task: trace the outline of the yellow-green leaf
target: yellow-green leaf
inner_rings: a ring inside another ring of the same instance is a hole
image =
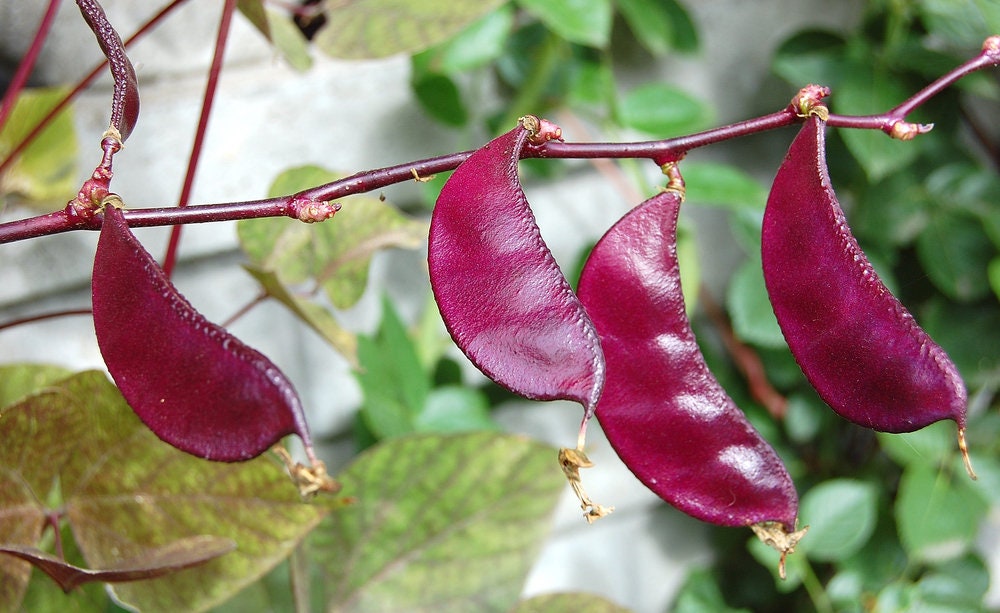
[[[0,195],[17,194],[30,201],[69,200],[77,189],[77,142],[71,109],[68,107],[56,116],[53,120],[25,149],[19,157],[0,178]],[[4,159],[38,123],[69,91],[64,88],[26,89],[20,95],[0,134],[0,160]]]

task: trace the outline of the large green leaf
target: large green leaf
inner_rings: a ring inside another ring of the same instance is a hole
[[[958,474],[921,464],[911,464],[904,470],[895,504],[895,515],[901,542],[912,559],[931,562],[953,559],[968,551],[978,530],[979,524],[987,509],[986,503],[965,484],[956,483],[956,479],[968,479],[964,473]]]
[[[13,364],[0,366],[0,408],[1,408],[43,388],[47,385],[65,378],[71,374],[69,370],[59,366],[43,364]]]
[[[952,45],[966,48],[970,50],[978,48],[986,37],[1000,32],[1000,5],[994,0],[923,0],[916,4],[926,25],[932,34],[945,40]]]
[[[77,177],[77,142],[71,106],[56,116],[53,120],[32,142],[0,178],[0,196],[16,192],[30,201],[68,200],[75,193]],[[22,91],[0,134],[0,161],[4,158],[69,91],[68,89],[29,89]]]
[[[459,435],[417,435],[386,440],[362,454],[338,479],[344,484],[344,493],[357,499],[356,504],[328,517],[308,539],[324,571],[330,610],[360,612],[509,611],[517,601],[525,579],[550,525],[550,516],[566,483],[557,465],[556,450],[523,437],[489,432]]]
[[[883,113],[904,101],[909,94],[907,89],[900,81],[893,78],[889,72],[874,69],[869,58],[862,60],[851,60],[844,81],[831,98],[831,110],[839,114],[860,115]],[[919,137],[911,141],[902,141],[891,138],[879,130],[844,129],[839,132],[851,153],[860,164],[873,183],[906,166],[916,158],[922,147],[922,141]]]
[[[846,558],[861,549],[872,535],[877,520],[877,491],[872,484],[850,479],[836,479],[823,482],[808,491],[801,501],[800,510],[800,519],[811,527],[807,539],[803,539],[800,549],[803,554],[813,559],[823,561],[836,561]]]
[[[503,53],[506,42],[514,27],[515,17],[513,6],[504,5],[496,10],[486,14],[463,29],[451,39],[413,57],[418,73],[432,73],[453,74],[484,66],[498,58]]]
[[[274,47],[290,65],[297,70],[304,71],[312,65],[312,59],[309,54],[308,43],[303,34],[291,19],[288,11],[279,11],[265,7],[263,0],[238,0],[237,7],[243,14]]]
[[[1,537],[6,544],[39,545],[40,519],[55,512],[69,525],[87,568],[113,569],[130,560],[149,560],[170,545],[202,534],[237,542],[238,550],[203,565],[158,578],[115,586],[118,599],[145,610],[201,611],[224,600],[278,563],[325,514],[321,506],[305,504],[279,464],[266,456],[244,463],[213,463],[185,454],[160,441],[141,423],[102,372],[84,372],[55,383],[5,409],[0,416],[0,465],[5,483],[0,490],[0,515],[18,517],[16,522],[0,522]],[[0,589],[9,595],[10,575],[4,572]]]
[[[917,239],[917,253],[921,263],[934,285],[951,299],[960,302],[970,302],[986,296],[990,289],[988,273],[989,261],[997,255],[997,250],[984,231],[981,223],[968,215],[943,214],[937,216],[926,226]]]
[[[430,389],[429,376],[420,363],[414,343],[389,300],[384,300],[381,326],[376,336],[359,338],[359,348],[358,352],[360,367],[356,373],[364,398],[361,415],[370,430],[381,439],[410,433],[415,430],[415,423],[427,400]]]
[[[756,179],[747,173],[732,165],[712,162],[683,162],[681,168],[687,187],[686,198],[687,202],[722,206],[733,210],[746,209],[763,212],[769,191]]]
[[[540,20],[549,29],[568,41],[600,48],[607,47],[610,36],[613,10],[611,0],[517,0],[520,5]]]
[[[679,88],[661,83],[652,83],[636,87],[624,97],[618,108],[618,119],[622,124],[659,138],[666,138],[700,130],[711,125],[714,115],[712,109],[706,104]]]
[[[732,322],[733,329],[737,336],[745,341],[764,347],[778,348],[786,346],[784,337],[778,324],[769,300],[759,259],[750,258],[740,266],[731,279],[727,294],[727,306]]]
[[[502,0],[346,0],[329,4],[325,15],[328,23],[314,36],[313,43],[325,53],[333,57],[355,59],[384,57],[400,53],[412,53],[420,51],[449,38],[470,23],[502,4]]]

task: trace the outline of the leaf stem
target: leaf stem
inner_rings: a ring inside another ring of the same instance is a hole
[[[236,0],[225,0],[216,39],[213,57],[209,71],[198,123],[179,200],[178,207],[186,207],[189,202],[197,169],[204,146],[204,140],[220,77],[227,43],[231,27],[232,17],[236,7]],[[162,265],[165,275],[170,278],[176,261],[183,225],[173,225],[171,232],[166,253]]]
[[[808,559],[804,556],[800,563],[802,571],[801,577],[803,586],[804,586],[817,612],[818,613],[834,613],[835,610],[823,586]]]

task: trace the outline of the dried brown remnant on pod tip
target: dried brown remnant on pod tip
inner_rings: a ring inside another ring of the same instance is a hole
[[[787,579],[785,564],[787,555],[793,553],[797,544],[808,531],[809,526],[789,533],[780,522],[760,522],[749,526],[760,540],[780,553],[778,572],[781,579]]]
[[[559,463],[571,487],[581,503],[581,508],[584,512],[584,517],[589,524],[615,511],[613,507],[605,507],[595,503],[587,494],[582,485],[579,469],[592,467],[593,463],[581,449],[561,448],[559,452]]]
[[[311,465],[307,466],[294,461],[286,449],[280,445],[276,445],[271,449],[281,460],[303,498],[312,497],[319,493],[334,494],[340,491],[342,487],[340,483],[331,477],[327,472],[325,463],[314,458]]]

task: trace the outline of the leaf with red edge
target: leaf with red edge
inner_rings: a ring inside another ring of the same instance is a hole
[[[778,323],[799,366],[825,402],[846,419],[877,431],[910,432],[942,419],[953,419],[963,431],[966,423],[966,389],[958,371],[946,353],[920,327],[879,278],[853,236],[832,187],[825,160],[825,122],[814,116],[806,120],[775,177],[764,215],[762,237],[762,263],[767,289]]]
[[[221,461],[242,461],[261,454],[287,434],[298,434],[311,454],[312,445],[301,402],[289,380],[268,358],[246,345],[224,329],[208,321],[176,290],[152,256],[144,249],[128,227],[121,210],[107,206],[95,259],[92,287],[94,322],[98,343],[109,371],[133,410],[156,435],[177,448],[203,458]]]
[[[0,544],[0,552],[25,560],[51,577],[67,593],[81,584],[93,582],[120,583],[155,578],[183,569],[198,565],[235,550],[236,544],[229,539],[205,535],[187,538],[144,552],[140,558],[123,561],[110,568],[99,570],[82,568],[69,563],[39,549],[32,547]]]
[[[429,235],[428,258],[432,289],[447,328],[458,345],[473,363],[494,381],[523,396],[538,400],[567,399],[582,403],[590,416],[603,387],[604,367],[600,344],[592,323],[564,277],[542,237],[518,179],[517,163],[531,132],[521,125],[483,146],[458,167],[445,184],[434,208]]]
[[[103,52],[107,59],[114,82],[114,87],[110,125],[118,130],[122,143],[129,137],[137,121],[139,110],[139,98],[136,74],[133,66],[127,55],[122,40],[108,19],[103,9],[97,0],[76,0],[85,20],[94,33]]]

